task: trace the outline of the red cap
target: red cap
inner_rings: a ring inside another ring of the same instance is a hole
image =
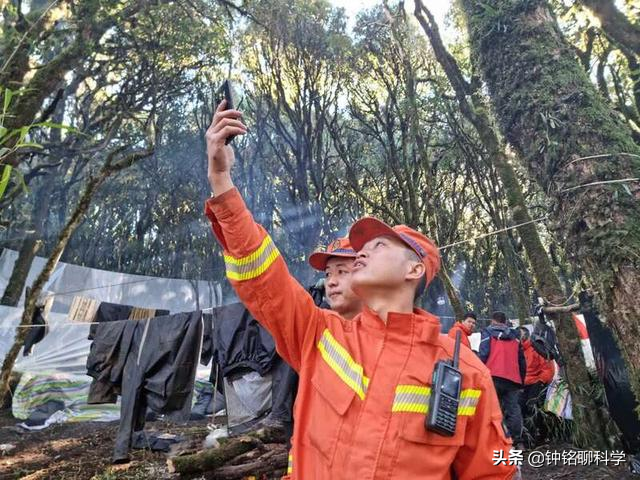
[[[356,253],[350,243],[348,238],[344,237],[345,238],[339,238],[334,241],[323,251],[314,252],[309,258],[310,265],[315,269],[321,271],[325,270],[329,258],[334,257],[342,257],[355,259]]]
[[[349,239],[353,248],[357,251],[361,250],[365,243],[372,239],[382,236],[390,236],[401,241],[417,254],[425,266],[426,270],[426,283],[429,284],[439,271],[440,267],[440,255],[438,250],[434,243],[428,238],[417,231],[404,225],[399,225],[392,227],[381,221],[373,217],[364,217],[352,225],[349,234]]]

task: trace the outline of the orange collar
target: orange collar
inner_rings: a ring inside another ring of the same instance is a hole
[[[370,328],[384,334],[388,340],[396,340],[405,342],[412,337],[416,337],[421,341],[437,344],[441,330],[441,326],[438,317],[416,307],[412,313],[405,313],[389,312],[386,325],[375,312],[365,306],[362,312],[357,318],[362,323],[365,328]]]

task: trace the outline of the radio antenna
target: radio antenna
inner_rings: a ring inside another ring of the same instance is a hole
[[[458,368],[459,360],[459,355],[461,339],[461,333],[459,329],[456,333],[455,344],[453,358],[453,367],[457,369]]]

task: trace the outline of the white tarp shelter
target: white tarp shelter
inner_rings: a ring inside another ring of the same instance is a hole
[[[86,362],[91,342],[87,339],[90,327],[87,323],[70,322],[67,316],[72,300],[76,296],[92,298],[100,302],[108,302],[145,308],[164,309],[174,313],[204,309],[221,305],[222,297],[220,284],[212,282],[152,277],[113,272],[63,263],[59,263],[45,287],[46,295],[54,295],[51,310],[47,316],[48,332],[44,339],[33,347],[32,354],[26,357],[20,352],[14,370],[23,374],[14,396],[13,411],[17,418],[25,418],[39,395],[47,396],[53,389],[68,408],[59,416],[57,421],[100,420],[112,420],[120,414],[112,405],[101,409],[83,403],[91,378],[86,375]],[[15,327],[20,323],[24,302],[24,292],[17,308],[0,305],[0,361],[4,358],[15,338]],[[9,280],[13,266],[18,254],[14,251],[5,249],[0,256],[0,292],[4,291]],[[34,261],[25,284],[30,286],[47,260],[38,256]],[[208,378],[208,369],[201,366],[198,378]]]

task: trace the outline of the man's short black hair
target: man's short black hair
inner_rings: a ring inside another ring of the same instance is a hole
[[[499,323],[504,324],[506,324],[507,320],[506,314],[503,312],[499,311],[495,311],[492,315],[492,319]]]
[[[477,317],[476,313],[472,311],[469,311],[465,313],[463,319],[469,318],[473,318],[476,322],[477,321]]]

